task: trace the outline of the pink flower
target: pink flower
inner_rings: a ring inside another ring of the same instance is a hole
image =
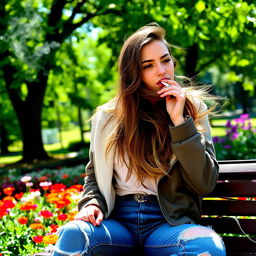
[[[32,239],[35,243],[42,243],[43,241],[43,236],[33,236]]]
[[[53,215],[53,213],[47,210],[41,210],[39,214],[39,215],[44,217],[45,218],[51,218]]]
[[[68,217],[69,216],[65,214],[61,214],[59,215],[58,216],[58,220],[65,221]]]

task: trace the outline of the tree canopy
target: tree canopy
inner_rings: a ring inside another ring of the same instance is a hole
[[[172,44],[180,47],[173,47],[173,52],[179,63],[177,73],[191,77],[197,75],[203,79],[206,71],[212,73],[213,79],[219,83],[218,87],[224,90],[230,85],[245,95],[245,101],[241,104],[248,104],[248,98],[255,96],[255,67],[254,62],[256,53],[255,44],[256,8],[254,2],[250,0],[238,0],[194,1],[184,0],[180,1],[168,0],[135,0],[131,1],[125,0],[79,0],[2,0],[0,8],[0,76],[1,106],[8,106],[8,114],[0,113],[1,127],[5,127],[8,119],[15,113],[17,117],[23,143],[23,161],[29,161],[48,158],[44,149],[41,135],[43,114],[43,126],[51,126],[50,121],[54,116],[50,110],[52,106],[64,101],[73,106],[80,108],[91,110],[108,98],[114,85],[113,81],[117,81],[115,64],[121,46],[125,38],[140,27],[151,22],[156,22],[164,27],[167,33],[167,40]],[[74,114],[70,113],[69,121]],[[1,128],[1,132],[7,129]],[[96,41],[97,36],[101,37]]]

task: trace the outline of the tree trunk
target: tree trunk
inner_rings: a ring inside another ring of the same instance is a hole
[[[28,84],[28,94],[25,101],[21,100],[18,94],[18,90],[14,88],[8,88],[8,93],[17,116],[20,126],[23,143],[23,155],[22,162],[28,162],[38,160],[42,160],[49,159],[48,153],[44,150],[41,131],[42,130],[41,123],[41,116],[44,96],[48,77],[48,71],[47,75],[42,72],[43,75],[39,75],[37,82]]]
[[[8,134],[5,126],[3,121],[4,120],[0,121],[0,148],[1,154],[8,154],[9,152],[8,148],[9,144]]]
[[[198,75],[198,73],[196,69],[198,61],[198,46],[195,42],[190,48],[189,46],[186,56],[184,71],[185,69],[185,75],[188,77],[193,77],[197,75]]]
[[[250,111],[250,98],[248,92],[249,91],[244,90],[242,83],[243,82],[239,82],[237,83],[239,90],[238,89],[239,94],[237,96],[238,100],[239,98],[242,106],[243,113],[249,113]]]
[[[41,130],[42,130],[41,123],[41,117],[42,107],[36,102],[25,102],[22,108],[16,110],[21,129],[21,132],[23,140],[23,162],[27,162],[35,160],[41,160],[48,159],[49,157],[45,150],[43,146]]]

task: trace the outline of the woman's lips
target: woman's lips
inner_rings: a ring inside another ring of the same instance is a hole
[[[157,83],[160,87],[161,86],[163,85],[167,87],[170,87],[170,83],[169,85],[166,81],[165,83],[164,80],[169,80],[169,79],[165,77],[165,78],[160,79]]]

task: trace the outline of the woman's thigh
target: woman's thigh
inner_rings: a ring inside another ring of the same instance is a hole
[[[144,247],[145,255],[148,256],[192,256],[226,256],[225,247],[221,239],[217,233],[211,229],[207,227],[202,226],[193,224],[187,224],[176,226],[171,226],[168,222],[159,227],[148,236],[145,242]]]
[[[110,219],[103,221],[100,226],[95,227],[90,223],[83,221],[78,220],[76,221],[72,221],[63,226],[59,233],[59,238],[57,242],[54,251],[53,256],[72,255],[100,256],[129,255],[133,252],[135,245],[134,239],[128,230],[121,224],[117,221]]]

